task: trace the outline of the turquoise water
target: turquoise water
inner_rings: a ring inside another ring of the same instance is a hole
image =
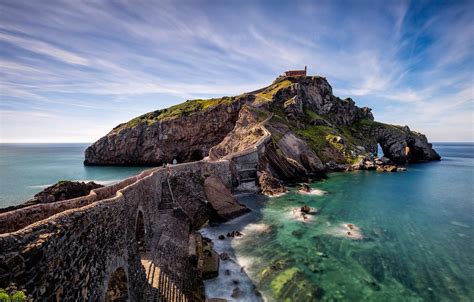
[[[146,168],[142,167],[83,167],[84,151],[89,144],[0,144],[0,208],[8,206],[20,204],[47,186],[55,183],[60,180],[92,180],[102,184],[109,184],[133,175]]]
[[[403,173],[379,173],[368,171],[332,174],[324,181],[311,184],[312,188],[328,192],[324,195],[300,195],[293,190],[284,196],[269,199],[255,196],[242,197],[241,200],[254,210],[252,213],[217,227],[209,227],[202,232],[213,239],[219,252],[226,251],[245,268],[242,272],[236,263],[222,261],[220,277],[206,282],[206,292],[209,296],[226,297],[232,301],[231,293],[236,287],[240,288],[239,300],[256,301],[260,299],[255,293],[253,283],[268,301],[474,301],[473,281],[474,261],[473,256],[473,202],[474,144],[436,144],[435,147],[443,157],[443,161],[408,166],[408,171]],[[0,207],[21,203],[47,185],[62,179],[93,180],[107,184],[138,173],[144,167],[86,167],[82,165],[83,153],[88,144],[0,144]],[[305,222],[298,219],[292,210],[304,204],[319,210]],[[241,230],[245,235],[238,239],[219,241],[216,236],[233,230]],[[347,238],[345,226],[348,222],[360,228],[362,239],[355,239],[356,232]],[[224,275],[227,268],[231,276]]]
[[[311,188],[328,192],[324,195],[302,195],[293,190],[284,196],[263,200],[255,197],[245,197],[240,200],[253,208],[254,212],[239,220],[217,227],[204,229],[203,233],[214,240],[217,250],[227,252],[246,269],[243,275],[234,269],[229,277],[221,273],[220,278],[206,282],[206,292],[209,297],[226,297],[233,301],[230,294],[236,286],[231,280],[237,278],[242,290],[241,299],[251,301],[257,299],[246,282],[246,276],[269,301],[474,301],[473,274],[474,270],[473,209],[474,144],[436,144],[436,148],[443,157],[442,161],[408,166],[408,171],[401,173],[379,173],[371,171],[332,174],[324,181],[311,184]],[[317,209],[318,213],[303,222],[292,210],[305,204]],[[216,236],[229,230],[241,230],[244,236],[238,239],[219,241]],[[360,228],[361,239],[357,239],[356,230],[348,237],[345,225],[349,223]],[[229,268],[229,264],[224,264],[224,268]]]

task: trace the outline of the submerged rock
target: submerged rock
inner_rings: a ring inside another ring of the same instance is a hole
[[[238,287],[234,288],[232,292],[231,297],[235,299],[239,298],[242,294],[243,292],[239,289],[241,288]]]
[[[231,231],[233,232],[229,232],[225,235],[228,237],[234,238],[235,237],[240,237],[244,235],[241,232],[237,231]]]

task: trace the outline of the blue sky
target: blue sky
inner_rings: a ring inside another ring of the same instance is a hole
[[[403,125],[408,124],[413,129],[427,134],[431,141],[474,141],[473,126],[473,65],[474,1],[307,1],[37,1],[0,0],[0,142],[91,142],[101,137],[118,124],[146,112],[179,103],[187,99],[234,95],[268,85],[283,70],[307,67],[310,74],[326,76],[333,87],[334,93],[341,98],[352,97],[358,105],[372,107],[376,120]]]

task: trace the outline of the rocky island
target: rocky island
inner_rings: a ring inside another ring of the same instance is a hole
[[[160,165],[171,162],[175,159],[179,162],[189,162],[203,159],[216,160],[247,149],[266,136],[271,138],[265,143],[266,147],[258,163],[259,186],[264,193],[269,187],[278,187],[281,181],[296,181],[321,177],[325,172],[349,169],[374,169],[382,164],[376,164],[377,144],[381,145],[385,158],[384,164],[401,164],[437,160],[441,158],[423,134],[413,131],[407,126],[392,125],[375,121],[370,108],[359,108],[351,98],[343,99],[333,96],[332,87],[324,77],[314,76],[280,76],[270,86],[237,96],[203,100],[190,100],[172,107],[148,113],[121,124],[86,150],[84,164],[89,165]]]
[[[213,249],[213,243],[198,232],[203,225],[223,222],[248,212],[247,208],[236,200],[232,194],[245,192],[277,195],[285,192],[287,184],[315,180],[332,171],[371,169],[382,171],[397,171],[400,165],[441,159],[425,136],[405,126],[391,125],[375,121],[370,108],[359,108],[352,99],[341,99],[333,95],[331,86],[324,77],[294,75],[279,77],[269,86],[233,97],[191,100],[175,106],[145,114],[119,125],[85,150],[85,165],[138,165],[159,166],[110,186],[89,188],[87,195],[69,199],[57,198],[0,213],[2,224],[0,228],[0,288],[15,283],[34,299],[55,300],[124,301],[204,301],[203,279],[217,276],[220,261],[228,261],[226,254],[219,256]],[[384,157],[377,157],[377,144],[383,149]],[[241,232],[231,231],[226,237],[239,237]],[[299,209],[303,214],[314,210],[306,206]],[[179,163],[161,167],[175,161]]]

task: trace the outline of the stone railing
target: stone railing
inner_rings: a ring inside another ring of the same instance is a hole
[[[136,234],[138,212],[143,216],[146,239],[150,242],[162,242],[162,234],[167,232],[169,240],[162,243],[169,249],[170,258],[160,254],[159,260],[160,268],[166,275],[167,279],[157,278],[166,287],[159,290],[161,295],[168,296],[178,292],[187,297],[189,301],[200,301],[193,292],[189,277],[196,273],[189,263],[188,255],[188,238],[176,238],[171,232],[178,230],[182,233],[190,230],[188,218],[184,221],[176,218],[169,220],[161,221],[159,209],[162,193],[162,184],[169,177],[167,168],[153,168],[113,185],[93,190],[88,196],[45,204],[34,205],[0,214],[0,287],[6,287],[12,282],[23,288],[36,300],[101,301],[107,294],[108,283],[113,279],[117,271],[125,272],[128,290],[127,294],[130,301],[143,301],[145,292],[150,285],[141,261]],[[216,161],[201,161],[174,165],[170,167],[172,177],[195,175],[202,177],[217,176],[229,187],[233,182],[231,162],[237,159],[259,151],[272,136],[264,126],[271,116],[260,124],[265,134],[254,146]],[[186,204],[179,203],[189,217],[194,217],[190,203],[199,201],[191,197]],[[152,251],[155,247],[148,245]]]
[[[27,226],[61,212],[72,209],[83,207],[97,201],[112,197],[117,194],[118,191],[138,181],[154,172],[156,168],[144,171],[136,176],[131,177],[109,186],[91,190],[89,195],[71,199],[42,204],[38,204],[10,211],[2,213],[0,213],[0,234],[4,233],[13,232]]]
[[[136,236],[138,212],[143,216],[146,242],[162,242],[151,239],[165,232],[169,233],[180,229],[180,234],[190,230],[188,219],[175,218],[161,222],[159,210],[162,193],[162,184],[169,175],[166,168],[154,168],[114,185],[96,190],[84,198],[39,205],[4,213],[1,226],[12,223],[13,216],[18,220],[13,227],[3,227],[14,230],[0,234],[0,289],[14,283],[23,288],[35,300],[102,301],[107,293],[108,284],[118,269],[124,271],[127,277],[128,299],[132,301],[144,301],[144,294],[149,286],[141,260]],[[174,259],[159,259],[160,266],[179,291],[187,296],[192,292],[188,276],[192,275],[194,271],[189,265],[187,235],[180,239],[175,236],[167,236],[173,239],[163,243]],[[201,161],[171,166],[173,176],[179,178],[181,174],[205,177],[212,175],[221,178],[228,186],[232,182],[228,161],[210,162]],[[200,201],[189,197],[183,205],[189,211],[195,208],[191,203]],[[31,209],[47,210],[47,213],[31,218],[27,216],[35,212]],[[148,244],[148,248],[152,250],[156,247]],[[190,212],[188,216],[193,217],[195,213]],[[97,196],[105,197],[99,201]],[[189,297],[189,301],[197,300]]]

